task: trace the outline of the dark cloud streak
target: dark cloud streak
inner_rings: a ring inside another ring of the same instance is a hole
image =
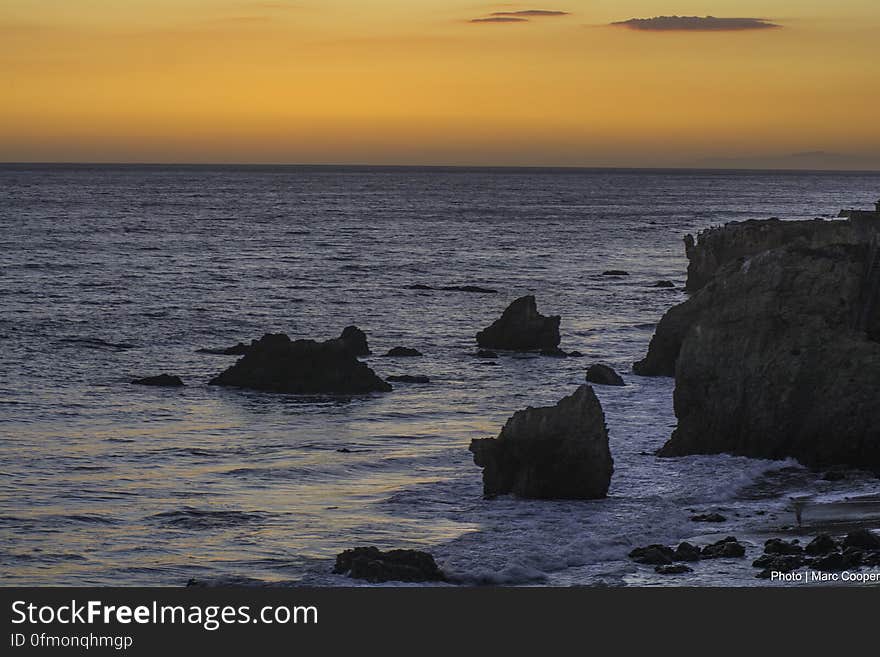
[[[615,22],[610,25],[636,30],[645,31],[705,31],[709,32],[758,30],[779,28],[783,26],[758,18],[719,18],[711,16],[702,17],[696,16],[658,16],[650,18],[633,18],[625,21]]]
[[[490,16],[490,17],[470,19],[469,23],[525,23],[529,22],[527,18],[523,18],[504,16]]]
[[[493,12],[490,16],[507,17],[537,17],[560,16],[568,16],[570,12],[553,10],[520,10],[518,11],[505,11]]]

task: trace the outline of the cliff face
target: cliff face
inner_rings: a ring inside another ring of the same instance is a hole
[[[840,243],[857,243],[863,240],[849,221],[781,221],[777,219],[759,221],[755,220],[730,223],[724,226],[708,229],[698,234],[696,242],[689,234],[685,239],[686,252],[689,260],[686,290],[694,292],[706,285],[720,268],[729,262],[788,244],[800,243],[806,246],[816,247]]]
[[[675,367],[675,410],[680,424],[660,453],[665,456],[725,452],[755,457],[774,458],[793,457],[808,465],[846,464],[880,470],[880,344],[859,327],[859,318],[870,290],[866,274],[872,251],[869,245],[842,244],[817,248],[794,244],[723,266],[709,284],[687,303],[694,323],[685,331]]]

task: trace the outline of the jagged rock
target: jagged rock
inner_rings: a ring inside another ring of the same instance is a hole
[[[398,346],[391,349],[385,354],[385,357],[419,357],[423,355],[422,353],[417,350],[412,348],[402,347]]]
[[[880,537],[867,529],[860,529],[849,532],[843,540],[843,546],[846,548],[852,547],[869,550],[880,550]]]
[[[371,354],[365,332],[360,329],[356,326],[349,326],[343,329],[341,336],[336,340],[344,345],[346,349],[356,356],[367,356]]]
[[[695,240],[690,234],[685,237],[685,247],[689,262],[686,289],[692,292],[699,290],[708,283],[719,269],[728,263],[788,244],[797,242],[805,246],[818,247],[839,243],[856,243],[859,238],[848,221],[781,221],[775,218],[767,220],[752,220],[731,223],[702,231]]]
[[[798,544],[793,542],[788,542],[782,539],[774,538],[766,540],[764,550],[765,554],[774,555],[798,555],[803,554],[804,548]]]
[[[625,276],[629,276],[629,272],[622,270],[607,270],[602,273],[603,276],[610,276],[614,277]]]
[[[674,564],[672,565],[659,565],[655,567],[655,572],[659,574],[666,575],[682,574],[686,573],[693,572],[693,569],[683,564]]]
[[[131,384],[139,385],[163,387],[177,387],[184,386],[183,381],[177,376],[165,374],[155,376],[151,376],[139,379],[133,380]]]
[[[880,345],[853,323],[865,307],[877,309],[880,290],[865,287],[870,246],[842,244],[815,249],[789,245],[723,266],[692,298],[666,315],[650,347],[666,333],[661,327],[671,315],[687,316],[675,368],[674,406],[679,425],[659,454],[663,456],[724,453],[774,459],[792,457],[809,466],[849,465],[880,470],[880,363]]]
[[[201,353],[215,355],[244,355],[250,349],[250,345],[240,342],[235,345],[224,348],[202,348],[197,350],[197,353]]]
[[[668,565],[673,563],[674,551],[670,548],[666,546],[657,544],[646,546],[633,549],[629,554],[630,558],[638,563],[650,565]]]
[[[674,561],[683,561],[692,562],[700,560],[701,556],[701,552],[700,548],[687,542],[682,542],[676,547],[673,557]]]
[[[690,520],[694,522],[706,522],[715,523],[726,522],[727,518],[722,515],[718,513],[710,513],[708,514],[699,514],[691,517]]]
[[[522,497],[549,499],[588,499],[605,497],[610,483],[613,467],[604,415],[598,400],[590,386],[584,385],[552,407],[529,408],[517,412],[507,421],[498,438],[472,440],[470,447],[475,463],[483,468],[484,494],[488,497],[509,493]]]
[[[285,334],[267,334],[253,343],[248,353],[232,366],[210,381],[211,385],[230,386],[265,391],[298,394],[359,394],[391,391],[391,386],[381,379],[365,364],[358,361],[347,345],[338,339],[321,343],[310,340],[292,340]]]
[[[625,383],[618,373],[608,365],[597,363],[590,366],[586,374],[586,380],[591,383],[609,386],[625,386]]]
[[[437,566],[433,556],[423,551],[397,549],[384,552],[375,547],[360,547],[346,550],[337,556],[333,574],[347,574],[351,578],[367,580],[372,583],[377,583],[390,581],[411,582],[442,581],[446,578]]]
[[[420,375],[393,375],[386,378],[388,382],[412,383],[417,384],[425,384],[430,383],[430,379],[428,376]]]
[[[818,556],[827,554],[837,550],[837,543],[829,534],[821,534],[813,539],[805,548],[806,553],[813,556]]]
[[[545,317],[538,312],[535,297],[530,295],[519,298],[510,304],[505,310],[500,318],[487,328],[477,333],[476,339],[479,346],[488,349],[498,349],[516,351],[538,351],[548,349],[552,350],[558,347],[560,340],[559,325],[561,320],[560,316]]]
[[[739,558],[745,556],[745,548],[736,538],[731,536],[704,547],[701,552],[701,559],[729,558]]]

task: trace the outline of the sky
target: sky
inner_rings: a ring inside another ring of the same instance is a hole
[[[880,60],[875,46],[880,35],[880,2],[873,0],[561,0],[495,4],[461,0],[1,0],[0,17],[0,161],[303,163],[660,167],[673,166],[880,169]]]

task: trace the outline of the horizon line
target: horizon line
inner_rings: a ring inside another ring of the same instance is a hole
[[[880,174],[880,167],[871,169],[796,168],[788,167],[706,167],[695,165],[646,166],[570,165],[506,165],[484,164],[473,165],[465,164],[396,164],[330,163],[226,162],[97,161],[0,161],[0,167],[26,166],[137,167],[230,167],[247,168],[270,167],[305,168],[380,168],[462,169],[557,170],[585,171],[661,171],[752,172]]]

